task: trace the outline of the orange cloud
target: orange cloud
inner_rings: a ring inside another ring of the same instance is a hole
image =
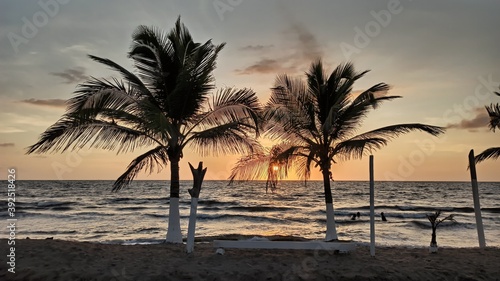
[[[481,108],[477,108],[475,109],[475,113],[476,115],[471,119],[464,119],[457,123],[451,124],[450,124],[446,127],[449,129],[466,129],[471,132],[477,132],[477,129],[485,128],[483,129],[487,130],[488,123],[490,119],[488,115],[486,110],[482,107]]]

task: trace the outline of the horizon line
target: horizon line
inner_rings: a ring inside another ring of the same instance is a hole
[[[23,181],[117,181],[112,179],[17,179],[16,182]],[[470,182],[469,180],[464,181],[462,180],[410,180],[406,181],[384,180],[375,180],[375,182],[455,182],[459,183]],[[138,179],[131,182],[140,181],[161,181],[170,182],[170,179],[159,180],[161,179]],[[333,182],[369,182],[369,180],[336,180]],[[262,180],[235,181],[233,182],[237,184],[239,183],[252,182],[266,182],[265,178]],[[203,182],[212,181],[210,182],[217,181],[230,181],[227,179],[208,179]],[[304,180],[282,180],[282,182],[304,182]],[[500,181],[491,181],[485,180],[487,181],[479,181],[477,182],[490,183],[500,183]],[[323,182],[323,180],[307,180],[307,182]],[[194,181],[191,179],[180,179],[180,181]]]

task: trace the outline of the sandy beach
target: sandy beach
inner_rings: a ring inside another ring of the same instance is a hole
[[[500,248],[487,248],[483,250],[476,248],[440,248],[438,254],[430,254],[426,248],[381,247],[376,249],[376,257],[370,257],[368,246],[359,246],[351,254],[337,254],[325,251],[301,250],[258,250],[226,249],[225,255],[217,255],[211,242],[196,244],[194,253],[190,255],[185,253],[185,245],[176,244],[130,245],[102,244],[53,240],[16,240],[15,254],[16,258],[15,273],[7,272],[8,266],[6,262],[0,263],[0,280],[7,280],[500,280]],[[7,251],[7,240],[0,240],[4,262]]]

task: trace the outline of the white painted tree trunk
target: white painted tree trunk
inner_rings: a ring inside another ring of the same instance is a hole
[[[198,198],[194,197],[191,200],[191,205],[189,222],[188,226],[187,247],[187,253],[192,253],[194,250],[194,239],[195,235],[196,219],[198,200]]]
[[[334,216],[334,212],[333,203],[327,203],[326,205],[327,225],[326,236],[325,241],[339,240],[338,239],[338,238],[336,230],[336,226]]]
[[[168,224],[168,228],[166,238],[166,242],[169,243],[182,243],[182,235],[180,225],[179,202],[179,198],[171,197],[170,200],[169,209]]]

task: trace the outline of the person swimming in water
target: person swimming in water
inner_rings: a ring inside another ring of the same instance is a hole
[[[351,220],[356,220],[356,214],[352,214]]]
[[[356,215],[359,220],[360,218],[360,212],[356,212],[358,213]]]
[[[381,215],[382,221],[387,221],[386,216],[385,218],[384,212],[381,212]]]

